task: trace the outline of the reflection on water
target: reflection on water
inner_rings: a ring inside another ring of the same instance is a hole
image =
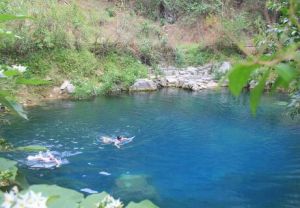
[[[32,170],[21,164],[21,169],[26,173],[31,183],[54,183],[79,190],[106,191],[126,201],[148,198],[164,208],[227,207],[300,207],[300,136],[299,121],[293,121],[284,114],[283,96],[265,97],[256,117],[250,115],[247,94],[237,100],[226,92],[189,92],[170,89],[152,93],[141,93],[109,97],[101,97],[94,100],[77,102],[65,101],[53,102],[41,107],[29,109],[29,121],[16,119],[13,125],[0,130],[15,146],[34,145],[45,145],[53,151],[68,153],[68,163],[57,169]],[[104,135],[115,136],[120,135],[136,137],[133,141],[119,149],[111,145],[103,146],[98,139]],[[20,160],[27,157],[24,152],[6,156]]]

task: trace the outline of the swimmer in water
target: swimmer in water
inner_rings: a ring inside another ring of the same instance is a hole
[[[114,141],[114,145],[118,148],[120,148],[121,143],[127,140],[128,138],[123,137],[121,136],[117,136],[116,140],[115,138]]]
[[[27,159],[31,161],[41,161],[45,163],[52,163],[52,162],[56,163],[56,167],[59,167],[61,164],[62,163],[60,159],[59,161],[49,150],[45,153],[39,152],[39,154],[34,156],[28,156]]]

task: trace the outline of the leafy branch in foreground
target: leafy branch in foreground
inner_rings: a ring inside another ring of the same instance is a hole
[[[248,55],[248,59],[235,65],[228,76],[229,80],[229,89],[235,96],[239,96],[243,89],[249,81],[255,79],[257,82],[255,86],[250,93],[250,101],[251,111],[255,114],[267,82],[272,83],[272,90],[281,89],[292,90],[292,92],[296,92],[300,90],[300,18],[300,3],[294,0],[284,0],[280,1],[268,1],[268,9],[275,9],[280,15],[279,23],[271,26],[269,24],[269,29],[266,31],[265,38],[258,43],[259,54],[255,56]],[[300,109],[295,111],[300,113]],[[254,73],[256,76],[254,79]]]
[[[36,85],[34,86],[48,84],[48,82],[43,80],[33,79],[28,79],[24,78],[23,73],[24,72],[28,69],[24,66],[18,65],[9,66],[0,64],[0,88],[1,86],[0,93],[0,106],[4,106],[10,110],[10,111],[15,113],[24,118],[25,119],[27,119],[27,116],[21,105],[14,99],[12,90],[11,89],[11,83],[15,84]],[[29,17],[24,16],[7,14],[0,14],[0,23],[3,23],[7,21],[24,19]],[[0,28],[0,38],[4,36],[9,36],[13,34],[9,31],[5,31],[7,30]],[[8,80],[11,82],[6,82]],[[13,37],[17,37],[19,36],[15,36]]]

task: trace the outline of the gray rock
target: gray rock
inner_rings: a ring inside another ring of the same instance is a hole
[[[76,89],[74,85],[73,84],[69,84],[66,88],[66,92],[69,94],[75,93],[75,89]]]
[[[166,78],[167,86],[170,87],[177,87],[179,82],[177,77],[171,76],[167,76]]]
[[[186,71],[190,74],[193,75],[197,75],[198,73],[198,69],[194,67],[187,67]]]
[[[0,78],[6,78],[6,75],[5,75],[3,70],[0,70]]]
[[[72,84],[71,83],[69,80],[65,80],[61,86],[60,87],[61,92],[65,92],[69,94],[71,94],[75,92],[75,86]]]
[[[217,88],[218,87],[218,83],[214,82],[215,81],[211,81],[207,83],[206,86],[207,88],[212,89]]]
[[[259,83],[255,80],[251,80],[249,84],[249,88],[251,89],[255,88],[255,86]]]
[[[130,91],[153,91],[158,89],[157,86],[157,85],[153,80],[147,79],[139,79],[130,87]]]
[[[190,89],[194,91],[198,91],[202,89],[202,86],[200,86],[197,84],[193,84]]]
[[[231,63],[229,62],[223,62],[219,69],[217,70],[221,73],[226,74],[232,67]]]

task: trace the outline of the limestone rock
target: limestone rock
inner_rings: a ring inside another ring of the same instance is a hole
[[[224,74],[226,74],[232,67],[230,62],[223,62],[218,71]]]
[[[152,91],[157,90],[157,85],[153,80],[147,79],[139,79],[130,87],[130,91]]]
[[[69,80],[65,80],[61,86],[60,87],[61,92],[65,92],[69,94],[71,94],[75,92],[75,87]]]
[[[166,78],[167,86],[170,87],[177,87],[178,85],[178,79],[176,77],[172,76],[167,76]]]

